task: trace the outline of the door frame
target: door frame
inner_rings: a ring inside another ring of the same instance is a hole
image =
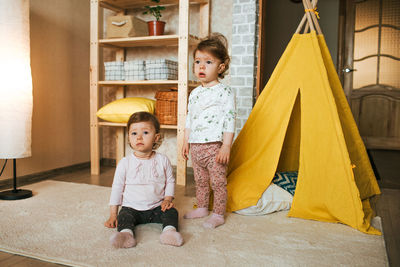
[[[258,3],[259,7],[258,28],[258,33],[259,39],[258,37],[257,60],[256,83],[256,89],[254,102],[257,99],[261,92],[266,82],[265,79],[265,73],[261,71],[261,66],[263,66],[266,59],[265,58],[265,44],[267,40],[266,35],[263,30],[265,22],[266,0],[259,0]]]

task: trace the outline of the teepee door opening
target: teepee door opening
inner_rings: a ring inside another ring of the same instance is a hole
[[[286,132],[285,137],[280,155],[278,164],[276,172],[285,172],[298,171],[299,167],[300,144],[301,130],[301,108],[300,101],[301,97],[299,92],[296,98],[295,103],[293,107]]]
[[[400,0],[366,0],[362,1],[348,0],[342,0],[342,14],[346,22],[341,26],[344,30],[342,48],[343,59],[340,65],[342,71],[341,76],[345,93],[349,102],[353,115],[365,144],[368,149],[400,149],[400,27]]]

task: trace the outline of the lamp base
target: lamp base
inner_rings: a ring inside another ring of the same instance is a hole
[[[0,199],[3,200],[16,200],[28,198],[33,196],[32,193],[33,192],[29,190],[19,189],[12,189],[14,190],[9,190],[0,192]]]

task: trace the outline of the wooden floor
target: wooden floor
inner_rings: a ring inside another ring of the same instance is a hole
[[[389,261],[391,267],[400,267],[400,151],[372,151],[372,155],[381,179],[378,181],[381,187],[382,193],[377,203],[376,207],[378,216],[382,218],[386,248],[388,253]],[[114,167],[102,167],[102,173],[97,176],[90,175],[90,170],[86,169],[80,170],[70,173],[54,176],[52,180],[92,184],[106,186],[111,186],[114,172]],[[50,263],[26,257],[0,252],[0,266],[5,267],[10,266],[17,267],[30,266],[32,267],[63,266],[58,264]],[[188,185],[186,192],[187,195],[194,195],[194,188],[191,176],[189,176]]]
[[[385,242],[389,260],[390,267],[400,267],[400,151],[393,151],[378,150],[370,152],[381,180],[378,180],[382,193],[378,200],[376,209],[377,215],[381,217],[382,220]]]

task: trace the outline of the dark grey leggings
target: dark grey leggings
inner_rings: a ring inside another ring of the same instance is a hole
[[[151,210],[139,211],[132,208],[126,207],[122,207],[119,213],[117,218],[118,222],[118,231],[125,229],[131,229],[134,233],[134,228],[136,225],[150,223],[162,223],[163,228],[170,225],[175,227],[178,232],[178,212],[175,208],[171,208],[165,211],[161,211],[161,205]]]

